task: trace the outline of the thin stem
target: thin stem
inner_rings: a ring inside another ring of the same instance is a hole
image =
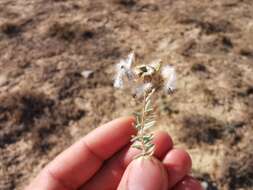
[[[146,93],[144,93],[143,100],[142,114],[141,121],[141,127],[140,134],[141,138],[142,154],[144,156],[146,152],[146,146],[145,148],[144,137],[143,139],[144,135],[144,129],[145,113],[146,97]]]

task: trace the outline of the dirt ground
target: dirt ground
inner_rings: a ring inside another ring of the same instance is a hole
[[[133,110],[138,108],[131,97],[113,89],[112,84],[115,63],[128,54],[131,49],[135,50],[138,59],[146,63],[155,58],[161,58],[164,62],[175,66],[178,74],[178,90],[171,96],[162,96],[157,100],[158,128],[169,132],[175,142],[175,146],[188,149],[193,161],[193,175],[200,179],[207,190],[253,190],[253,22],[253,0],[245,0],[126,0],[0,0],[0,7],[0,190],[21,189],[56,155],[85,134],[101,124],[119,116],[130,114]],[[93,71],[89,76],[83,77],[82,71]]]

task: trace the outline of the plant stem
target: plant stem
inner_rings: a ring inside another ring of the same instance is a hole
[[[141,119],[141,128],[140,132],[141,140],[142,151],[142,155],[143,157],[146,153],[146,149],[144,141],[144,130],[145,114],[146,98],[146,93],[144,93],[143,100],[142,114]]]

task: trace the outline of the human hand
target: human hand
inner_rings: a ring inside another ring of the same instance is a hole
[[[168,134],[164,132],[157,132],[154,137],[155,150],[153,158],[145,159],[133,159],[138,154],[138,150],[130,147],[130,142],[131,136],[135,134],[136,130],[132,124],[135,118],[127,117],[114,120],[96,129],[67,149],[59,155],[43,169],[40,173],[25,190],[108,190],[196,190],[203,190],[197,180],[188,175],[191,169],[191,160],[189,155],[183,150],[172,148],[172,141]]]

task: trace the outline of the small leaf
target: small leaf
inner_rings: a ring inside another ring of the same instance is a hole
[[[139,145],[132,145],[132,147],[137,149],[142,150],[142,147]]]
[[[145,111],[152,109],[151,101],[149,100],[148,100],[145,105]]]
[[[146,152],[149,156],[150,155],[154,152],[155,148],[154,144],[150,144],[146,146]]]
[[[151,98],[151,97],[155,91],[154,87],[152,90],[148,95],[145,100],[146,101],[150,100]]]
[[[145,112],[146,113],[152,112],[153,110],[153,108],[148,108],[150,109],[146,109]]]
[[[151,149],[145,153],[144,156],[150,156],[154,153],[154,149]]]
[[[149,134],[151,135],[145,135],[143,136],[143,140],[145,145],[151,144],[151,142],[153,139],[153,134]]]
[[[140,136],[133,136],[131,140],[131,142],[140,141],[141,141],[142,137]]]
[[[141,113],[137,112],[132,113],[136,116],[141,116]]]
[[[144,137],[153,137],[153,134],[145,134]]]
[[[135,125],[136,129],[139,130],[140,130],[141,126],[141,124],[139,123]]]
[[[153,140],[150,138],[143,138],[143,141],[145,145],[151,142]]]
[[[152,138],[153,138],[153,134],[147,134],[143,136],[143,139]]]
[[[151,97],[151,96],[148,95],[145,99],[145,102],[149,101]]]
[[[152,115],[148,117],[145,121],[145,123],[149,123],[150,122],[155,121],[156,117],[155,119],[155,116]]]
[[[150,143],[146,145],[146,148],[149,149],[154,147],[154,144],[152,143]]]
[[[149,122],[144,124],[144,128],[147,129],[148,129],[154,126],[156,122],[157,121],[151,121]]]
[[[137,124],[141,122],[140,121],[141,114],[137,113],[133,113],[135,114]]]

